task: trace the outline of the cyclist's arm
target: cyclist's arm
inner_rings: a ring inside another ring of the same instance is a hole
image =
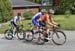
[[[19,25],[22,25],[22,21],[21,16],[19,20]]]
[[[37,20],[40,21],[42,20],[41,17]]]
[[[46,15],[47,23],[52,26],[54,25],[50,22],[50,20],[49,15]]]
[[[57,25],[57,24],[54,20],[52,16],[51,19],[52,24]]]

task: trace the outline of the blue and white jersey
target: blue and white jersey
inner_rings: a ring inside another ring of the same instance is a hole
[[[15,23],[21,19],[17,16],[14,17],[10,20],[14,22],[15,22]]]
[[[33,16],[32,20],[36,20],[40,18],[42,15],[42,13],[40,12],[38,13],[34,16]]]

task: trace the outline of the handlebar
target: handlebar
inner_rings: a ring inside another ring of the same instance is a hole
[[[56,25],[57,27],[52,26],[54,27],[51,28],[55,29],[58,29],[62,26],[60,24]]]
[[[56,26],[61,27],[61,25],[59,24]]]

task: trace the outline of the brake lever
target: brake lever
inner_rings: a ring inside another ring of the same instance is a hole
[[[59,24],[56,26],[60,27],[62,25]]]

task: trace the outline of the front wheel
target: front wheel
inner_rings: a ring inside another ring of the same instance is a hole
[[[54,33],[53,31],[52,40],[56,45],[63,45],[66,41],[66,36],[64,32],[60,31],[55,31]]]
[[[19,40],[23,40],[24,38],[24,34],[26,33],[22,30],[18,30],[20,31],[17,31],[17,36]]]
[[[31,42],[33,40],[33,36],[34,36],[31,30],[27,30],[27,32],[26,30],[24,36],[26,41]]]
[[[13,36],[13,34],[12,30],[8,30],[10,29],[6,30],[5,29],[4,36],[5,38],[9,40],[12,40]]]

